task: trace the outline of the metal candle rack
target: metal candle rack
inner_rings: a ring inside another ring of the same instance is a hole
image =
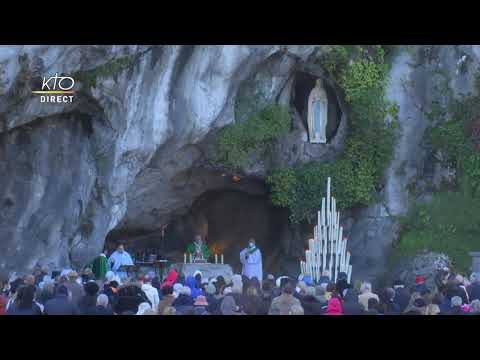
[[[327,198],[323,197],[321,209],[318,213],[317,218],[317,224],[314,228],[314,238],[309,240],[309,246],[305,253],[305,261],[300,260],[300,267],[302,275],[311,275],[314,282],[318,281],[325,270],[329,270],[330,279],[336,282],[339,273],[342,272],[346,273],[348,282],[350,283],[352,270],[352,265],[350,265],[350,252],[346,251],[347,239],[343,237],[343,227],[339,226],[340,219],[340,215],[336,208],[336,202],[335,198],[331,196],[330,187],[331,181],[330,176],[327,181]]]

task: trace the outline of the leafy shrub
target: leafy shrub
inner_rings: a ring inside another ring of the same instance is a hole
[[[264,156],[271,145],[280,137],[290,131],[291,121],[287,108],[276,104],[272,104],[267,106],[245,121],[236,123],[225,127],[221,129],[217,137],[216,146],[216,160],[223,165],[233,170],[237,170],[247,165],[249,160],[253,155]]]
[[[471,263],[471,259],[467,252],[478,250],[478,240],[480,236],[480,203],[474,198],[463,192],[443,192],[435,195],[431,203],[419,205],[413,209],[403,223],[401,240],[396,244],[395,249],[398,255],[414,255],[422,251],[433,251],[445,253],[451,257],[460,271],[467,272]]]

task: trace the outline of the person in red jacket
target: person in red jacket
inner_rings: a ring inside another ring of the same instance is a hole
[[[340,299],[336,297],[332,297],[329,301],[328,303],[326,315],[343,315],[342,305]]]
[[[173,289],[173,286],[175,283],[178,277],[178,273],[176,269],[171,269],[167,275],[167,276],[165,280],[162,284],[161,286],[162,290],[164,287],[172,287]]]

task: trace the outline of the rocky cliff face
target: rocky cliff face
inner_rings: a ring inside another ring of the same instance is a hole
[[[325,75],[313,60],[323,46],[2,46],[0,53],[0,271],[21,270],[43,263],[52,267],[84,264],[101,250],[108,232],[115,228],[157,229],[176,215],[184,213],[202,193],[225,185],[216,169],[208,169],[205,162],[208,145],[218,129],[234,121],[238,94],[254,95],[262,102],[274,100],[286,104],[292,104],[294,76],[301,70],[314,76]],[[479,46],[443,47],[434,47],[435,59],[417,59],[418,51],[402,50],[393,63],[389,94],[400,106],[400,134],[380,202],[351,216],[349,221],[353,248],[360,274],[374,275],[381,270],[383,256],[396,235],[396,217],[408,209],[411,199],[407,188],[412,179],[424,178],[427,152],[422,149],[422,138],[426,127],[424,116],[433,98],[442,100],[442,91],[434,89],[445,80],[432,74],[446,74],[448,87],[456,94],[471,90],[480,55]],[[340,94],[331,82],[332,94],[337,98],[341,119],[335,137],[324,147],[311,147],[306,141],[306,131],[293,107],[294,131],[276,151],[276,163],[283,163],[334,158],[341,148],[349,121]],[[78,79],[78,91],[72,104],[44,104],[31,92],[39,78],[57,73],[87,75],[96,79],[94,87]],[[270,164],[259,164],[255,169],[247,169],[247,175],[262,178]],[[468,57],[467,66],[460,71],[458,61],[465,53]],[[117,66],[125,58],[134,60],[122,69]],[[371,263],[377,264],[371,272],[365,271]]]
[[[106,234],[125,216],[127,209],[127,193],[131,189],[131,198],[141,200],[144,195],[156,198],[145,205],[148,210],[153,203],[158,211],[155,223],[162,222],[162,217],[188,204],[189,194],[178,196],[175,189],[182,185],[182,174],[194,165],[199,155],[196,145],[210,132],[233,121],[233,103],[240,83],[268,58],[276,54],[291,58],[293,62],[306,58],[316,50],[314,46],[76,46],[5,46],[0,48],[1,80],[0,107],[0,165],[1,169],[0,270],[28,269],[38,263],[54,266],[83,263],[101,251]],[[110,61],[139,54],[137,61],[126,70],[119,71],[115,78],[108,76],[98,78],[95,87],[81,91],[72,104],[45,104],[30,93],[39,77],[63,73],[67,75],[97,68],[103,64],[107,69]],[[139,220],[143,214],[132,199],[132,218]]]

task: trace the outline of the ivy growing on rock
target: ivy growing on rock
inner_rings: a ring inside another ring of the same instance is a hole
[[[444,166],[455,169],[457,182],[456,189],[445,190],[434,194],[431,203],[416,205],[402,222],[402,234],[395,248],[397,255],[414,255],[422,251],[437,251],[445,253],[451,257],[459,271],[468,271],[471,261],[468,251],[478,251],[478,240],[480,236],[480,147],[478,146],[476,134],[480,133],[480,82],[477,82],[477,95],[471,95],[451,100],[449,104],[443,108],[437,105],[434,113],[436,117],[431,115],[429,118],[439,124],[431,128],[430,137],[433,150],[441,154],[440,159]]]
[[[275,170],[267,179],[271,187],[271,199],[275,205],[287,207],[291,210],[291,221],[298,222],[311,219],[319,208],[325,190],[326,178],[331,176],[334,186],[334,192],[339,208],[348,208],[357,205],[367,205],[375,201],[377,192],[382,182],[383,175],[392,155],[398,106],[389,103],[385,97],[384,91],[387,83],[388,65],[385,60],[383,48],[379,46],[369,47],[336,47],[333,51],[333,60],[328,60],[326,67],[344,91],[349,111],[350,127],[344,150],[340,157],[332,162],[313,162],[292,168]],[[334,64],[335,59],[340,62]]]
[[[269,149],[274,143],[279,138],[290,131],[291,125],[291,119],[287,108],[277,104],[270,104],[250,117],[246,120],[229,125],[220,130],[216,142],[216,161],[222,165],[234,171],[239,170],[243,167],[247,166],[252,157],[264,157]]]
[[[129,55],[123,57],[115,58],[107,62],[92,69],[77,72],[73,74],[74,78],[79,80],[87,88],[96,87],[97,83],[97,79],[108,78],[113,78],[116,80],[117,76],[121,74],[125,70],[131,68],[142,54],[143,53],[138,53]]]

